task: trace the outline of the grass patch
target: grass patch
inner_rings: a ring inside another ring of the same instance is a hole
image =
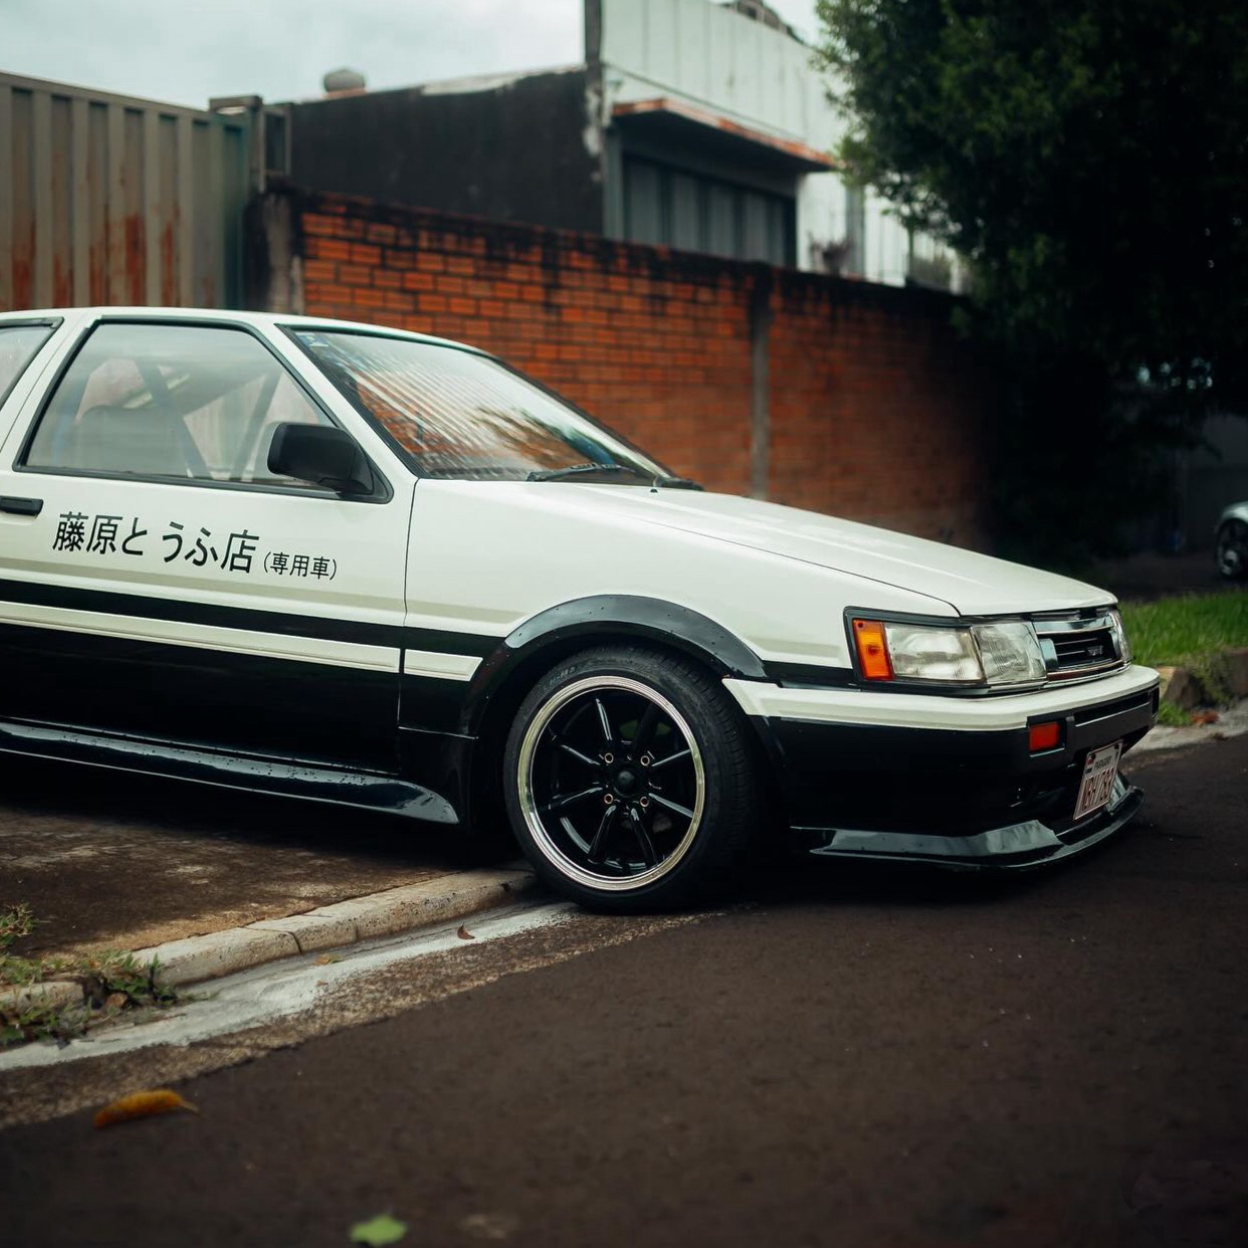
[[[1122,603],[1121,611],[1136,662],[1149,666],[1184,666],[1193,671],[1211,702],[1224,705],[1234,699],[1227,676],[1225,651],[1248,647],[1248,594],[1239,589],[1219,593],[1181,595],[1150,602]],[[1183,727],[1191,722],[1187,714],[1163,700],[1160,710],[1160,723]]]
[[[1220,593],[1177,596],[1149,602],[1122,603],[1121,611],[1136,661],[1147,666],[1166,665],[1189,665],[1233,648],[1248,647],[1248,594],[1240,589]]]
[[[1158,716],[1158,723],[1165,726],[1176,727],[1189,727],[1192,723],[1191,715],[1174,704],[1163,700],[1159,705]]]
[[[0,907],[0,958],[6,957],[13,944],[19,939],[32,933],[35,925],[33,913],[27,904],[21,903],[15,906]]]
[[[141,963],[131,952],[109,951],[94,955],[55,955],[29,959],[10,953],[14,942],[32,933],[37,923],[28,905],[0,906],[0,990],[21,989],[53,981],[73,981],[83,988],[83,1001],[68,1007],[34,1006],[21,1009],[0,1002],[0,1048],[48,1037],[64,1041],[117,1017],[122,1011],[171,1006],[179,1000],[174,990],[159,984],[157,962]]]

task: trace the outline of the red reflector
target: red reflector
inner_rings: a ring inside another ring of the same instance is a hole
[[[1040,752],[1056,748],[1060,742],[1060,723],[1055,721],[1032,725],[1029,730],[1029,748],[1032,753]]]

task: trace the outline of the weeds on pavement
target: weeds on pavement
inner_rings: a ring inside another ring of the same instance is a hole
[[[37,922],[28,904],[0,905],[0,1048],[40,1039],[55,1039],[64,1042],[131,1009],[171,1006],[178,998],[174,990],[159,984],[157,962],[143,963],[126,951],[108,951],[92,955],[69,954],[27,958],[10,952],[15,942],[33,932]],[[69,1005],[41,1003],[32,988],[55,982],[76,983],[82,990],[81,999]]]

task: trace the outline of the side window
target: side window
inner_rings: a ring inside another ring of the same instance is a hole
[[[276,424],[290,422],[328,425],[329,421],[302,392],[273,354],[247,332],[233,328],[106,322],[94,330],[62,377],[45,410],[23,462],[33,468],[147,477],[309,487],[306,483],[271,475],[266,467],[269,447]]]
[[[0,326],[0,406],[27,366],[52,332],[52,328],[46,325]]]

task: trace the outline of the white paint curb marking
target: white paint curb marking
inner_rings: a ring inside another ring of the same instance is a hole
[[[35,1042],[0,1053],[0,1073],[58,1065],[163,1045],[186,1046],[232,1034],[307,1010],[352,979],[406,961],[467,947],[457,934],[458,924],[453,920],[445,926],[365,943],[346,951],[341,961],[323,965],[304,959],[292,959],[281,964],[254,968],[223,980],[214,990],[171,1011],[158,1012],[141,1022],[123,1022],[91,1032],[62,1049],[52,1042]],[[570,901],[510,906],[490,914],[473,924],[474,947],[566,921],[578,912]]]

